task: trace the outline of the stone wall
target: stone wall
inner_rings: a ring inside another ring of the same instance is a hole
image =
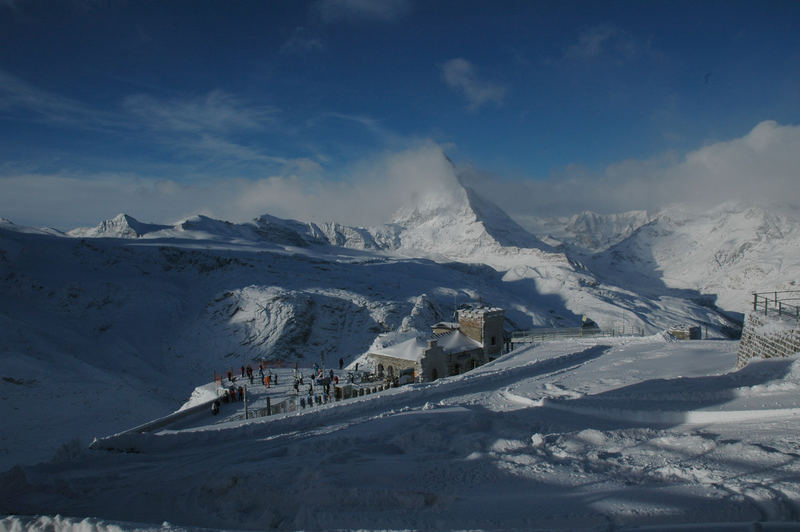
[[[370,357],[373,359],[374,371],[380,378],[384,378],[390,374],[393,376],[397,376],[403,369],[412,369],[416,372],[420,370],[418,362],[411,360],[402,359],[373,353],[370,353]]]
[[[785,357],[800,352],[800,326],[796,320],[772,315],[764,316],[763,312],[752,312],[747,316],[738,349],[737,367],[741,368],[752,358],[757,357],[762,358]]]

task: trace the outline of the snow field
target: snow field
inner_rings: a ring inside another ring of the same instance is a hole
[[[86,452],[60,462],[6,471],[0,495],[4,511],[13,506],[18,514],[84,515],[115,522],[156,523],[170,521],[171,526],[240,529],[450,530],[567,529],[603,530],[613,527],[719,523],[797,520],[800,471],[800,447],[795,436],[800,425],[789,407],[781,418],[672,423],[659,417],[659,397],[690,410],[738,411],[739,392],[789,406],[800,374],[797,360],[757,362],[739,372],[729,373],[735,361],[735,341],[666,342],[659,336],[601,343],[565,341],[514,351],[492,363],[457,377],[401,388],[283,416],[138,435],[128,442],[137,453]],[[652,420],[597,415],[617,400],[627,401],[630,411],[652,412]],[[596,412],[589,414],[551,407],[555,404],[594,403]],[[697,392],[675,402],[682,389]]]

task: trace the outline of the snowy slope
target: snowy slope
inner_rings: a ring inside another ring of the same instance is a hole
[[[426,334],[431,323],[450,318],[457,303],[485,301],[505,309],[508,329],[577,324],[584,313],[605,327],[620,326],[652,333],[677,323],[702,323],[717,337],[728,322],[713,306],[713,293],[731,294],[742,286],[708,285],[708,279],[760,273],[759,282],[796,274],[796,224],[790,215],[730,207],[701,216],[672,211],[660,214],[602,253],[590,255],[548,246],[455,180],[399,211],[390,224],[372,229],[308,223],[265,216],[240,225],[197,215],[172,226],[142,224],[127,215],[71,235],[0,222],[0,339],[2,415],[0,458],[0,477],[0,512],[60,515],[223,528],[592,529],[621,525],[796,519],[798,467],[795,438],[799,379],[795,361],[763,363],[732,375],[721,375],[735,365],[735,343],[717,341],[678,345],[657,337],[600,344],[571,342],[515,352],[470,374],[272,421],[160,432],[133,440],[142,456],[86,452],[90,438],[112,434],[178,409],[195,389],[218,374],[260,358],[308,367],[320,360],[357,362],[367,350]],[[574,224],[577,233],[600,229],[608,243],[643,219],[636,215],[616,221]],[[45,518],[0,520],[0,527],[49,521]],[[29,466],[52,457],[55,463]]]
[[[0,513],[32,516],[4,518],[0,526],[73,527],[122,530],[238,529],[243,530],[632,530],[639,525],[647,530],[796,530],[800,480],[800,451],[796,439],[800,416],[800,361],[793,359],[756,362],[733,374],[736,342],[671,342],[656,336],[634,340],[559,342],[516,351],[464,375],[303,410],[295,414],[118,437],[117,444],[137,452],[122,453],[67,447],[50,463],[20,466],[2,473],[0,480]]]
[[[25,406],[39,394],[62,396],[64,414],[52,423],[80,427],[88,403],[100,401],[102,408],[91,413],[92,424],[101,432],[117,430],[171,404],[201,379],[258,358],[308,365],[323,358],[355,362],[370,349],[415,336],[427,336],[431,324],[451,317],[456,304],[485,301],[506,310],[507,330],[544,326],[576,326],[585,314],[604,327],[651,334],[677,323],[701,323],[712,336],[719,336],[729,322],[696,291],[671,289],[656,278],[613,275],[617,266],[594,263],[592,268],[546,245],[516,224],[503,211],[461,185],[453,172],[445,172],[428,192],[398,212],[389,224],[372,229],[284,220],[266,214],[248,223],[236,224],[197,215],[172,226],[142,223],[124,214],[95,227],[66,234],[20,227],[6,221],[0,227],[0,287],[5,295],[0,302],[0,350],[8,380],[0,381],[9,415],[36,439],[50,428],[41,423],[47,414]],[[0,458],[8,464],[50,454],[62,441],[36,447],[6,427],[0,434]],[[126,387],[124,398],[107,401],[119,387]],[[93,395],[66,392],[86,385]]]
[[[316,240],[307,224],[265,216],[249,224],[235,224],[199,217],[132,238],[74,238],[5,224],[0,230],[0,283],[4,296],[0,302],[0,353],[8,380],[0,382],[5,398],[4,413],[34,439],[50,432],[53,424],[76,428],[89,421],[97,432],[111,432],[153,416],[210,375],[261,357],[309,365],[324,356],[331,360],[355,361],[372,346],[427,333],[431,324],[451,317],[455,304],[484,301],[506,309],[507,329],[524,329],[537,325],[578,324],[582,314],[588,314],[606,327],[624,322],[628,329],[653,331],[686,321],[708,323],[712,336],[724,322],[715,311],[682,298],[646,299],[626,290],[602,285],[580,270],[562,254],[531,248],[504,247],[491,237],[475,212],[462,210],[485,245],[475,245],[469,264],[446,258],[438,262],[367,250],[356,250]],[[1,458],[7,464],[46,457],[64,441],[35,446],[8,426],[1,431]],[[44,424],[48,408],[31,400],[41,394],[59,396],[64,414]],[[415,231],[414,242],[433,248],[419,236],[427,230],[409,224],[399,235]],[[474,262],[485,254],[493,260],[495,268]],[[69,392],[86,387],[90,395]],[[456,227],[453,237],[466,238]],[[95,402],[102,408],[87,410]]]

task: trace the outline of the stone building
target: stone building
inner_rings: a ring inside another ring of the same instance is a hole
[[[432,325],[432,336],[426,341],[414,338],[370,352],[369,356],[379,377],[394,377],[404,370],[413,370],[415,377],[423,381],[430,381],[442,377],[460,374],[495,359],[502,354],[504,313],[503,309],[482,307],[458,310],[458,323],[442,322]]]
[[[683,324],[681,325],[676,325],[668,329],[667,332],[678,340],[698,340],[702,338],[702,332],[700,326],[692,326]]]

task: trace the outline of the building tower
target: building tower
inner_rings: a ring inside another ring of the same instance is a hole
[[[504,337],[503,333],[504,313],[503,309],[482,307],[471,309],[459,309],[458,314],[459,330],[467,336],[481,343],[484,349],[484,363],[493,360],[502,354]]]

